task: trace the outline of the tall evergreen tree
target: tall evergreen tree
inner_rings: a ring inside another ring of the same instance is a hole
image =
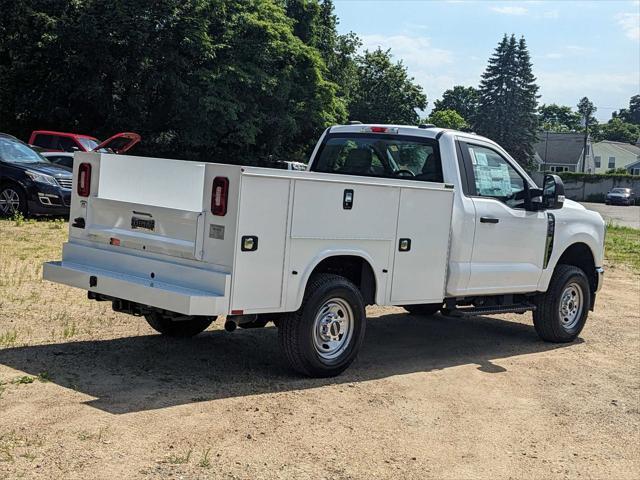
[[[536,141],[537,127],[536,110],[537,106],[538,90],[532,70],[532,65],[524,37],[518,42],[513,34],[509,37],[505,34],[489,61],[480,83],[478,116],[474,125],[476,131],[498,142],[523,166],[528,166],[533,157],[533,145]]]

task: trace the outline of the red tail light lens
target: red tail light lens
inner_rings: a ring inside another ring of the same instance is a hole
[[[87,163],[81,163],[78,170],[78,176],[77,191],[78,195],[84,197],[88,197],[90,193],[91,177],[91,164]]]
[[[373,133],[385,133],[387,132],[387,128],[385,127],[379,127],[373,126],[375,127],[371,127],[370,130]]]
[[[213,182],[211,204],[211,210],[214,215],[221,216],[226,215],[227,211],[229,181],[227,177],[215,177]]]

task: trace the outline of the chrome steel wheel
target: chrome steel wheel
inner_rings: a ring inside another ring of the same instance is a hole
[[[11,187],[7,187],[0,192],[0,211],[5,215],[9,215],[19,210],[20,204],[20,198],[18,192]]]
[[[331,298],[324,303],[320,308],[314,320],[313,331],[313,340],[314,346],[319,356],[325,360],[332,360],[340,356],[348,346],[353,334],[354,326],[354,317],[353,312],[349,304],[344,300],[340,298]]]
[[[560,298],[559,313],[562,326],[567,330],[571,330],[577,325],[580,320],[584,306],[584,301],[582,288],[576,283],[571,282],[566,286]]]

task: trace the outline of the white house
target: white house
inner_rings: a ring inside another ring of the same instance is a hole
[[[593,144],[593,151],[595,167],[595,173],[604,173],[612,169],[625,168],[634,163],[640,161],[640,146],[627,143],[604,140]]]

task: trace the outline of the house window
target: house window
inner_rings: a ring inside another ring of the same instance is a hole
[[[615,157],[609,157],[608,162],[608,168],[610,169],[614,169],[615,167]]]
[[[640,175],[640,168],[633,168],[632,171],[632,175]]]
[[[550,166],[549,169],[550,172],[559,173],[570,171],[570,167],[564,166]]]
[[[601,156],[595,156],[594,158],[595,162],[595,166],[596,168],[600,168],[601,166]]]

